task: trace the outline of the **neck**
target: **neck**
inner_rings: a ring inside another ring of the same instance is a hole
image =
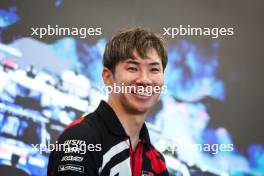
[[[116,114],[124,129],[126,133],[130,138],[132,146],[133,152],[136,147],[139,141],[139,137],[140,131],[144,123],[145,119],[147,113],[138,114],[134,114],[127,112],[123,106],[123,105],[118,102],[113,100],[109,97],[108,103],[114,111]]]

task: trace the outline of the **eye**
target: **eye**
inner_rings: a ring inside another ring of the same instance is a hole
[[[136,70],[137,72],[137,68],[135,67],[128,67],[127,70],[135,72]]]
[[[151,72],[157,73],[161,70],[160,69],[156,68],[151,68]]]

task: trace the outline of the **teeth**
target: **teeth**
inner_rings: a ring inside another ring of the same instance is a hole
[[[141,92],[137,92],[136,94],[142,96],[151,96],[151,92],[143,92],[145,93]]]

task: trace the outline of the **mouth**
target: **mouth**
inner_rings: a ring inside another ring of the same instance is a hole
[[[134,92],[132,93],[139,96],[150,97],[152,96],[152,93],[150,92]]]
[[[143,90],[145,89],[137,89],[137,90],[130,92],[134,95],[135,95],[136,98],[146,100],[150,99],[152,97],[153,93],[152,91],[147,91],[147,89]]]

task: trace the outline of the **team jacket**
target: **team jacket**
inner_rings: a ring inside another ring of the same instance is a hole
[[[105,101],[101,101],[97,109],[92,113],[75,121],[66,128],[56,143],[57,149],[50,154],[48,168],[48,176],[67,175],[108,176],[169,176],[163,156],[157,151],[151,143],[146,125],[144,124],[140,132],[140,140],[134,152],[132,152],[131,143],[129,138],[113,110]]]

